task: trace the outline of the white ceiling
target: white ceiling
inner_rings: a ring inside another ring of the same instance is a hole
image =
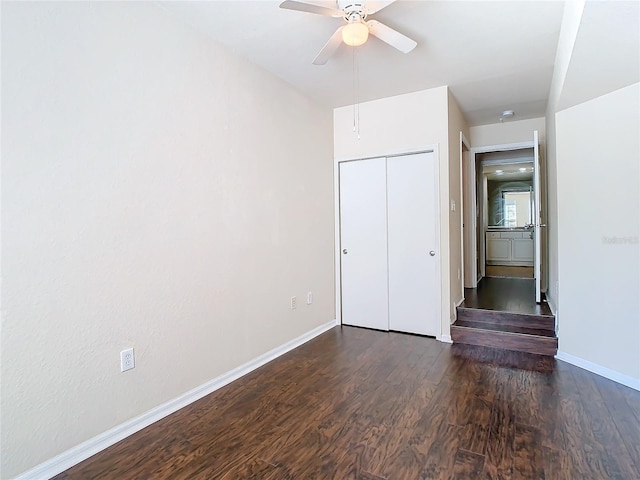
[[[359,67],[359,102],[447,85],[458,101],[470,126],[497,123],[502,110],[515,110],[513,121],[544,116],[548,98],[564,4],[558,1],[413,1],[399,0],[372,17],[418,41],[418,47],[408,54],[403,54],[373,37],[363,47],[356,47]],[[311,62],[327,40],[343,20],[279,8],[279,1],[201,1],[159,2],[160,6],[176,17],[286,81],[319,103],[332,107],[354,104],[353,52],[344,44],[325,66],[314,66]],[[316,1],[308,3],[335,6],[332,1]]]

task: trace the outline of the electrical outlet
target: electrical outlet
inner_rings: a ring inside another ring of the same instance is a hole
[[[307,305],[311,305],[313,302],[313,295],[311,291],[310,290],[307,294],[306,301]]]
[[[135,368],[135,362],[134,349],[130,348],[120,352],[121,372],[124,372],[131,369]]]
[[[291,310],[296,309],[297,303],[297,298],[296,296],[292,296],[290,300],[290,308],[293,309]]]

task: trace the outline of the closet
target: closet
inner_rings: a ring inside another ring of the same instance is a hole
[[[434,150],[422,153],[348,161],[339,163],[339,182],[341,309],[342,324],[385,330],[390,330],[435,336],[440,334],[440,303],[438,203],[437,157]]]

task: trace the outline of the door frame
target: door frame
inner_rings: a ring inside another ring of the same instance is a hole
[[[470,288],[475,288],[480,280],[484,277],[486,273],[485,269],[486,261],[485,255],[486,247],[486,241],[483,234],[479,234],[478,228],[484,225],[479,225],[477,220],[478,216],[474,214],[470,216],[470,235],[463,237],[463,248],[466,253],[467,249],[470,253],[469,257],[470,261],[471,277],[473,284]],[[477,195],[478,191],[477,180],[476,155],[484,153],[516,150],[530,148],[534,148],[534,140],[529,141],[478,147],[471,148],[467,167],[468,179],[473,181],[469,183],[472,190],[470,197],[470,204],[468,208],[473,212],[480,212],[483,219],[486,214],[483,207],[477,204]],[[478,272],[478,252],[480,257],[480,272]],[[480,248],[476,248],[479,240]]]
[[[467,236],[465,232],[465,202],[464,177],[465,168],[464,151],[469,152],[469,158],[471,155],[471,149],[470,144],[461,130],[460,133],[460,141],[459,152],[460,164],[459,187],[460,196],[458,200],[460,212],[460,257],[460,262],[461,266],[460,270],[460,278],[462,297],[460,304],[465,298],[464,294],[465,284],[465,237]]]
[[[440,159],[438,144],[429,144],[421,147],[410,149],[393,149],[374,154],[363,156],[334,157],[334,258],[336,325],[342,325],[342,311],[341,296],[342,292],[341,277],[341,253],[340,216],[339,163],[385,157],[391,157],[434,152],[436,159],[435,171],[437,192],[435,196],[437,200],[436,209],[438,213],[436,217],[436,236],[438,240],[437,251],[436,274],[438,278],[436,296],[439,300],[436,306],[436,314],[440,321],[440,333],[436,338],[441,341],[451,342],[443,337],[442,328],[442,263],[441,259],[442,245],[441,230],[440,226],[442,211],[441,207],[442,201],[440,197]]]

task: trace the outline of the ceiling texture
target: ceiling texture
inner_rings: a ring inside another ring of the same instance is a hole
[[[279,1],[235,1],[198,1],[158,2],[159,6],[180,21],[184,22],[245,58],[284,80],[320,104],[330,107],[337,107],[381,98],[448,85],[461,107],[470,126],[497,123],[503,110],[515,110],[513,121],[544,116],[548,99],[564,5],[561,1],[420,1],[398,0],[371,17],[416,40],[419,46],[405,55],[372,36],[361,48],[342,45],[325,66],[312,65],[313,59],[343,20],[279,8]],[[336,1],[313,1],[306,3],[335,7]],[[354,82],[354,62],[357,66],[359,82]]]

